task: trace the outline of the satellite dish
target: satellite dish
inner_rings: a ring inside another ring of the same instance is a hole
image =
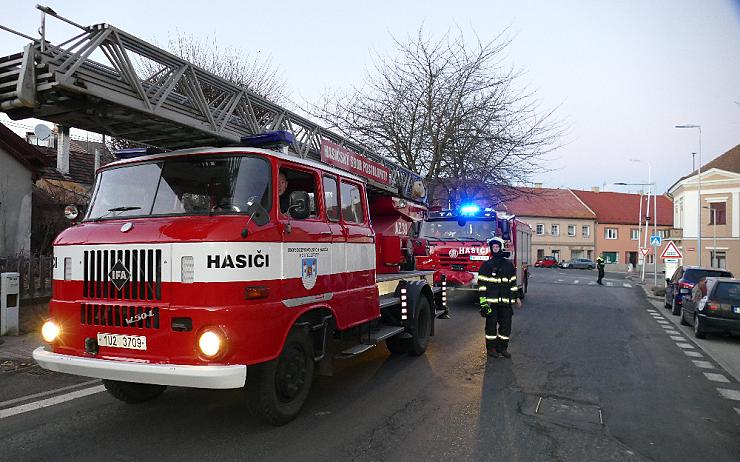
[[[37,139],[43,141],[47,140],[52,136],[52,132],[50,128],[43,124],[39,124],[34,127],[34,133]]]

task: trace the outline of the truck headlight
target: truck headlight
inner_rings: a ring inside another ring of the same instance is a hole
[[[50,320],[43,324],[41,331],[43,337],[46,342],[51,343],[58,338],[61,331],[60,327],[55,323]]]
[[[206,330],[199,336],[198,345],[200,350],[203,355],[210,358],[217,356],[222,350],[223,339],[219,333],[213,330]]]

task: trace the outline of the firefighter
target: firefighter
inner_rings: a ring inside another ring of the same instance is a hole
[[[485,332],[487,355],[493,357],[500,357],[511,358],[508,347],[513,312],[512,304],[516,303],[517,307],[521,308],[521,295],[517,285],[515,267],[505,256],[503,251],[504,243],[501,238],[495,237],[488,241],[491,252],[491,258],[480,267],[478,278],[479,288],[480,311],[482,316],[486,318]]]
[[[598,272],[598,276],[597,283],[601,285],[603,285],[602,280],[604,276],[605,272],[604,270],[605,266],[605,264],[604,260],[602,256],[599,256],[596,261],[597,265]]]

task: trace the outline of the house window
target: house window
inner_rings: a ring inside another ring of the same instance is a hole
[[[552,225],[551,226],[551,235],[554,236],[559,236],[559,225],[555,224],[554,224]]]
[[[588,225],[583,225],[582,228],[582,236],[585,237],[590,237],[590,226]]]
[[[710,203],[710,207],[709,214],[710,212],[709,223],[711,225],[726,225],[726,202],[716,202],[714,203]],[[715,216],[716,218],[716,224],[715,221]]]
[[[657,233],[661,238],[668,238],[669,236],[669,230],[665,229],[661,230],[658,230]]]
[[[630,233],[631,237],[631,240],[638,240],[639,238],[639,234],[640,230],[638,229],[631,229]]]
[[[615,228],[605,228],[605,239],[612,240],[614,240],[618,238],[618,230]]]
[[[542,260],[544,258],[544,254],[545,250],[543,249],[537,249],[537,258],[538,260]]]
[[[603,257],[605,261],[605,263],[609,264],[613,264],[618,263],[618,252],[603,252]]]
[[[544,224],[536,224],[536,234],[539,235],[544,235]]]
[[[711,253],[711,266],[715,268],[719,268],[726,269],[726,251],[717,251],[713,250]]]
[[[568,236],[575,236],[576,234],[576,226],[574,225],[568,225]]]

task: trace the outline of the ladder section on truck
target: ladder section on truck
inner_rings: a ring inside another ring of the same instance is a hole
[[[370,186],[381,192],[397,195],[413,200],[412,187],[420,176],[351,140],[342,137],[244,88],[219,77],[124,31],[107,24],[99,24],[83,27],[56,15],[60,19],[81,28],[81,33],[57,46],[39,39],[25,47],[24,52],[0,59],[0,109],[14,119],[34,117],[70,126],[166,149],[200,146],[221,146],[239,144],[241,137],[277,130],[290,131],[296,136],[291,151],[298,156],[321,161],[321,140],[326,139],[358,153],[388,168],[390,172],[390,186],[367,179]],[[4,28],[26,38],[23,34]]]

